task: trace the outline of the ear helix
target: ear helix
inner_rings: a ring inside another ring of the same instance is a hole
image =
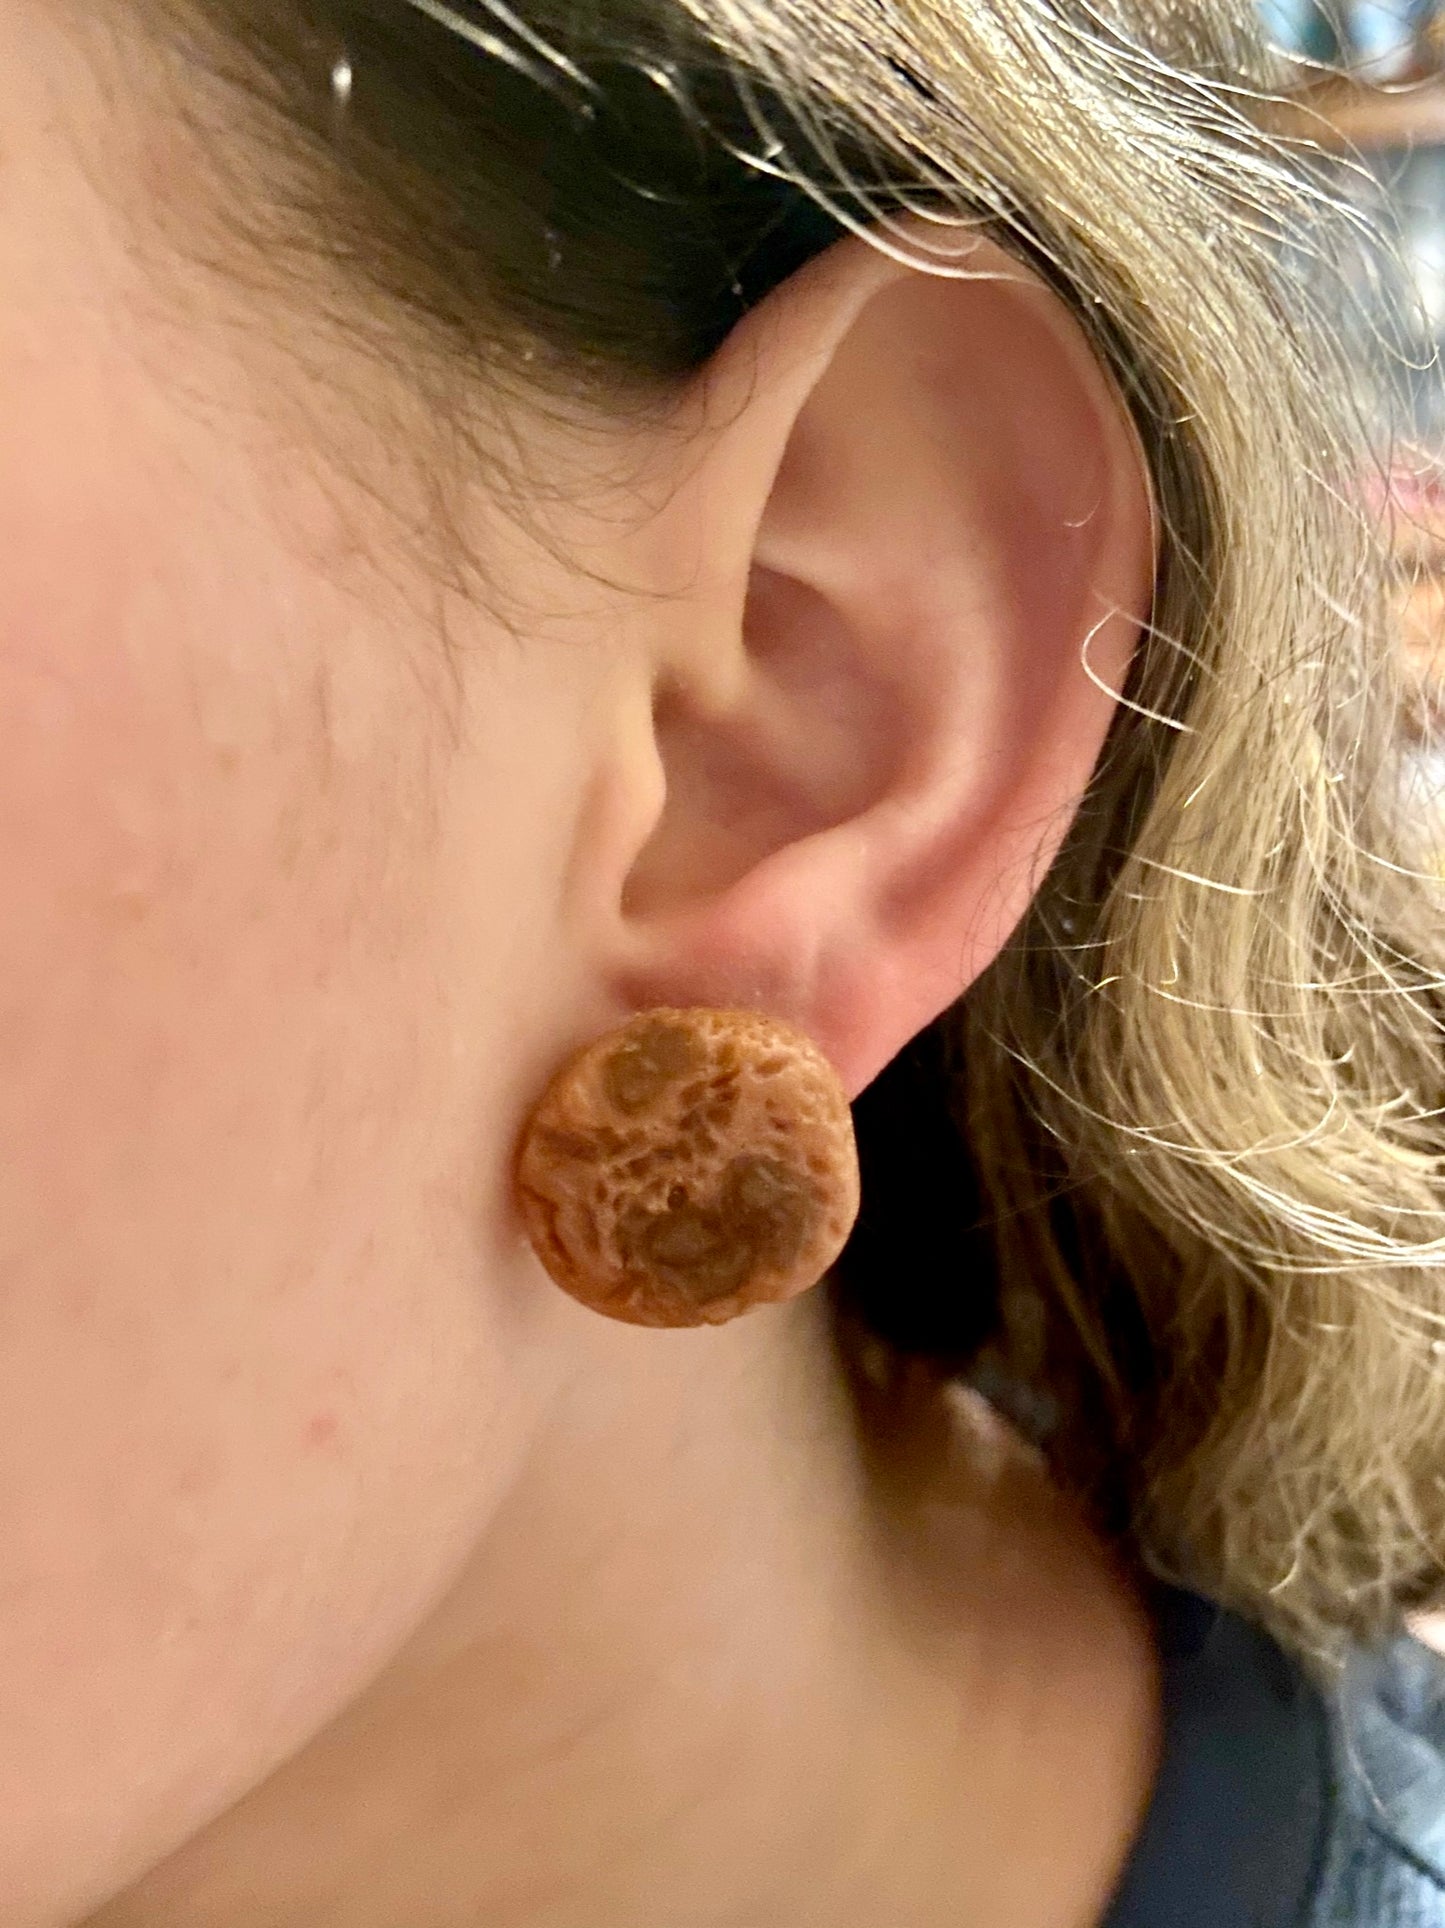
[[[860,1196],[857,1152],[846,1094],[826,1057],[807,1035],[762,1014],[738,1010],[660,1008],[644,1012],[581,1050],[554,1076],[529,1117],[516,1157],[516,1195],[526,1231],[546,1271],[573,1297],[607,1316],[642,1326],[681,1327],[724,1323],[758,1304],[787,1300],[814,1285],[840,1253],[856,1216]]]

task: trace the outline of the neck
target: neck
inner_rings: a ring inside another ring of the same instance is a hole
[[[1134,1602],[1027,1457],[964,1405],[939,1398],[880,1453],[860,1453],[856,1418],[815,1298],[717,1332],[682,1336],[600,1330],[586,1369],[560,1399],[518,1479],[445,1599],[364,1696],[279,1772],[93,1921],[90,1928],[309,1927],[323,1919],[342,1928],[628,1928],[766,1922],[781,1928],[1085,1928],[1100,1918],[1147,1797],[1154,1752],[1154,1689],[1147,1637]]]

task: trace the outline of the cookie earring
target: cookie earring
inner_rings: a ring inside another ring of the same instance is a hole
[[[552,1079],[528,1119],[516,1161],[516,1195],[527,1233],[546,1271],[570,1295],[603,1314],[640,1326],[681,1327],[724,1323],[756,1305],[788,1299],[814,1285],[842,1250],[860,1202],[858,1160],[847,1097],[830,1063],[810,1038],[780,1021],[749,1011],[662,1008],[645,1012],[581,1050]]]

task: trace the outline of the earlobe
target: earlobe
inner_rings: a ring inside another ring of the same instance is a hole
[[[957,279],[901,270],[853,240],[776,292],[721,353],[748,362],[752,388],[700,463],[687,509],[712,562],[707,596],[678,611],[681,670],[665,679],[656,716],[668,800],[625,885],[627,998],[640,1003],[742,1003],[783,1015],[818,1040],[855,1093],[988,964],[1020,918],[1091,777],[1151,594],[1153,547],[1145,467],[1124,409],[1063,302],[993,244],[977,242]],[[708,372],[714,393],[734,377],[728,364]]]

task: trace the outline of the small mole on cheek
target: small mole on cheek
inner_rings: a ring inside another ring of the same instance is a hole
[[[335,1442],[339,1429],[337,1415],[332,1411],[324,1409],[311,1417],[305,1429],[305,1442],[309,1450],[320,1450]]]
[[[152,910],[152,899],[143,891],[122,888],[114,892],[111,899],[111,909],[116,922],[123,925],[136,925],[146,921]]]

